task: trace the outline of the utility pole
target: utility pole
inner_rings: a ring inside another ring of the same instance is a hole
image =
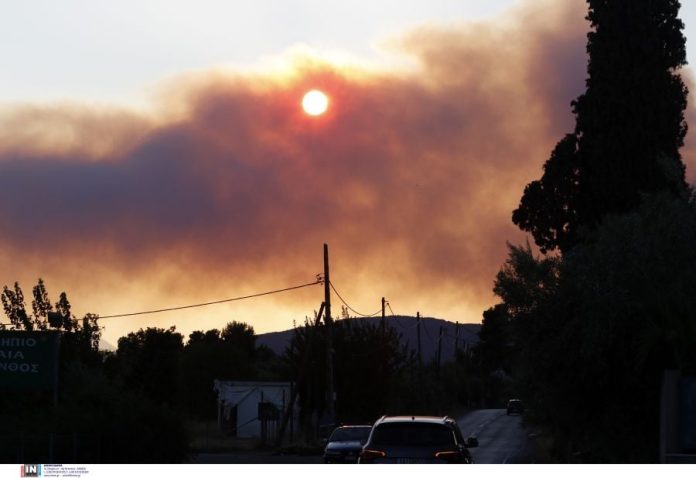
[[[417,312],[417,342],[418,360],[418,364],[420,370],[422,367],[421,340],[421,321],[420,312]]]
[[[455,358],[459,348],[459,323],[457,320],[455,330]]]
[[[443,333],[443,328],[444,327],[440,326],[438,340],[437,364],[437,372],[439,376],[440,371],[441,363],[442,339]]]
[[[384,334],[385,330],[385,299],[383,296],[381,299],[381,320],[380,325],[382,334]]]
[[[280,447],[282,443],[288,423],[290,422],[291,431],[290,433],[292,441],[293,432],[294,418],[293,414],[296,400],[299,393],[300,386],[304,381],[309,368],[309,362],[311,354],[312,337],[314,334],[314,330],[318,327],[326,304],[322,302],[314,323],[308,326],[306,330],[306,341],[301,363],[300,369],[298,370],[295,384],[291,383],[291,395],[289,404],[285,411],[280,430],[276,439],[276,447]],[[313,330],[308,330],[310,326]]]
[[[334,397],[333,351],[333,339],[332,334],[333,322],[331,314],[330,289],[329,260],[328,246],[325,242],[324,247],[324,267],[325,317],[324,315],[326,334],[326,359],[327,381],[327,413],[329,421],[332,424],[335,420]]]

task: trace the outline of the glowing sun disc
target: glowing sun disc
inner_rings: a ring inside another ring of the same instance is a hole
[[[309,90],[304,96],[302,100],[302,106],[304,111],[311,116],[318,116],[322,114],[327,110],[329,101],[327,96],[322,92],[318,90]]]

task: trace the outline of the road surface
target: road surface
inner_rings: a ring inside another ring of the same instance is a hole
[[[272,452],[265,452],[252,451],[248,452],[216,453],[202,453],[191,456],[191,462],[195,464],[319,464],[323,463],[322,455],[282,455]]]
[[[479,440],[479,446],[470,450],[476,464],[490,464],[523,463],[527,462],[528,448],[528,431],[522,427],[522,417],[518,415],[507,416],[505,409],[483,409],[471,411],[457,420],[464,437],[474,436]]]
[[[522,417],[517,415],[507,416],[505,409],[483,409],[471,411],[457,420],[465,438],[473,436],[479,440],[479,446],[470,450],[476,464],[490,464],[523,463],[528,462],[528,431],[522,427]],[[270,451],[241,451],[224,453],[202,453],[191,457],[193,463],[238,464],[317,464],[323,462],[320,455],[280,455]]]

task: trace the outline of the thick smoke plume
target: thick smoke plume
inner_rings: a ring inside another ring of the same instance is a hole
[[[426,25],[391,42],[417,62],[415,69],[392,71],[340,66],[308,57],[291,59],[287,72],[202,74],[169,85],[163,110],[149,115],[68,105],[16,107],[0,114],[0,264],[5,285],[19,280],[26,294],[39,276],[44,278],[53,296],[65,289],[77,310],[104,314],[219,299],[311,281],[322,269],[322,243],[330,244],[333,281],[343,296],[359,312],[373,313],[384,295],[398,314],[426,314],[463,322],[478,322],[484,309],[493,303],[492,279],[507,255],[505,243],[526,240],[509,219],[525,184],[538,175],[555,142],[574,127],[569,102],[583,90],[586,66],[584,2],[526,1],[491,21],[446,26]],[[176,324],[181,331],[222,326],[229,320],[249,321],[260,332],[288,328],[318,307],[323,291],[318,287],[271,298],[177,314],[105,321],[107,341],[140,326]],[[307,117],[300,109],[301,96],[310,88],[321,88],[332,98],[328,114],[318,118]]]

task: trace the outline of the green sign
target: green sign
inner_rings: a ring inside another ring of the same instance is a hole
[[[0,388],[52,388],[57,385],[58,373],[58,355],[60,339],[59,333],[54,331],[40,331],[36,332],[20,331],[8,331],[0,330]]]

